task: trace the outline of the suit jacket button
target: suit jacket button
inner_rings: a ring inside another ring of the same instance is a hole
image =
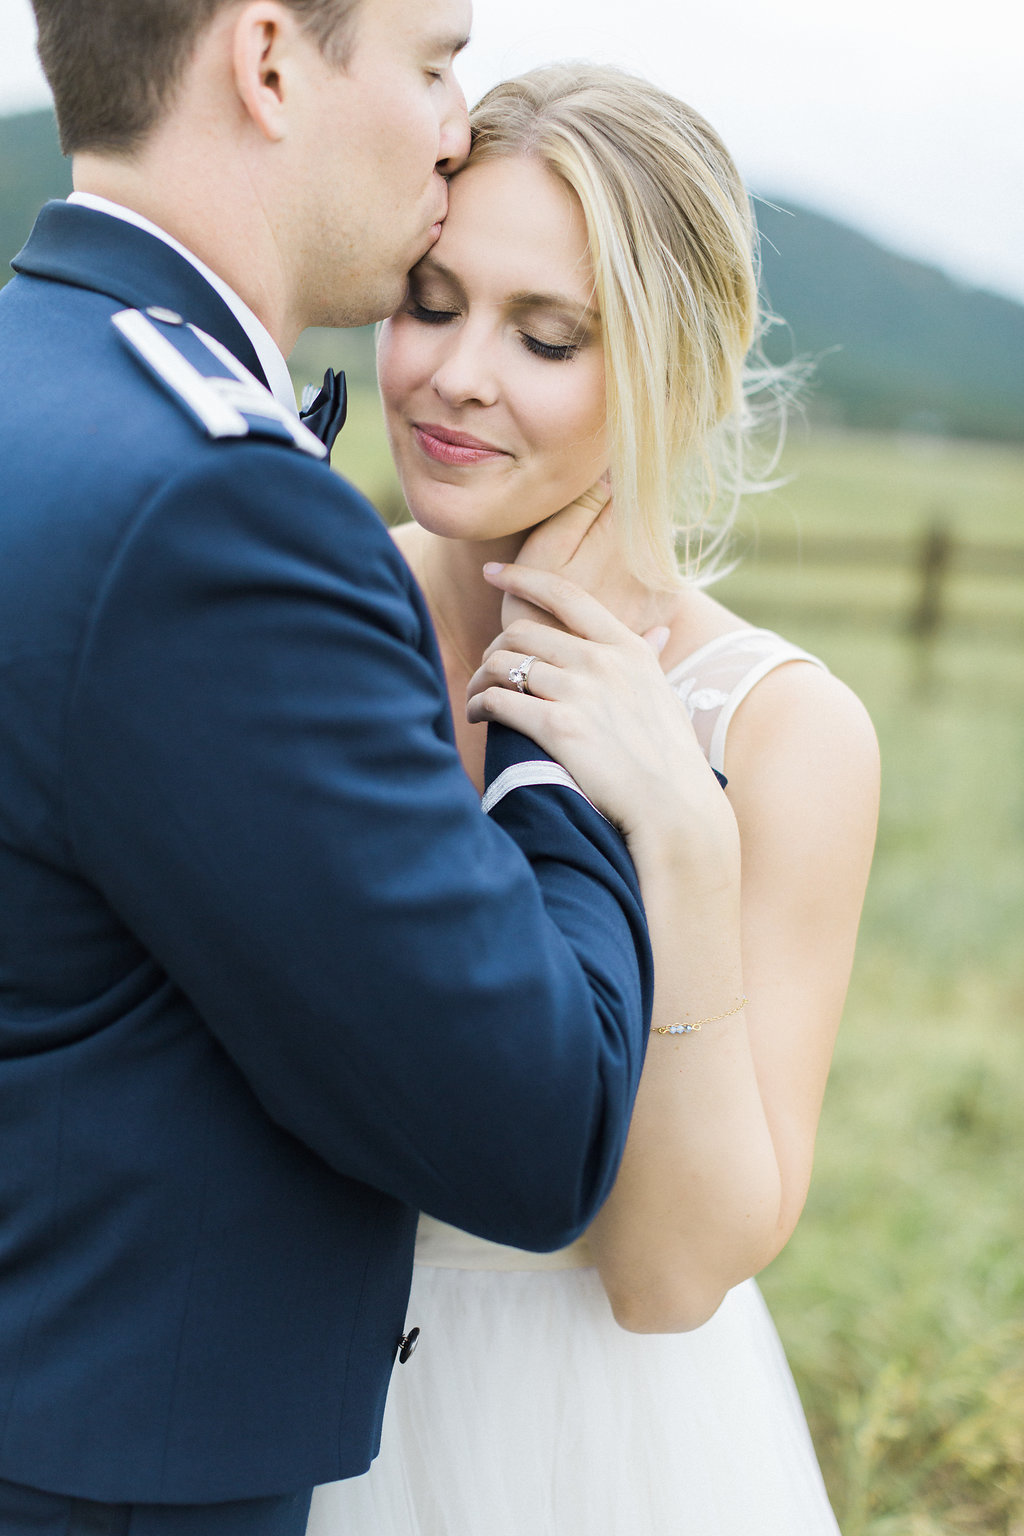
[[[184,323],[182,316],[176,312],[162,306],[149,306],[145,312],[150,318],[162,323],[181,327]]]
[[[399,1339],[399,1351],[398,1358],[400,1363],[406,1363],[415,1351],[419,1342],[420,1329],[417,1325]]]

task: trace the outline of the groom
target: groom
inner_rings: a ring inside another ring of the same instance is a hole
[[[446,179],[467,152],[466,107],[451,70],[470,23],[467,0],[35,0],[40,42],[78,192],[43,211],[0,308],[0,1532],[301,1533],[312,1484],[362,1472],[375,1452],[387,1380],[402,1340],[416,1210],[522,1247],[567,1243],[593,1216],[615,1177],[640,1069],[652,978],[633,868],[617,835],[528,741],[492,730],[487,817],[458,765],[436,644],[419,591],[370,507],[326,466],[323,446],[297,419],[283,358],[304,326],[365,324],[397,305],[408,268],[434,243],[446,210]]]

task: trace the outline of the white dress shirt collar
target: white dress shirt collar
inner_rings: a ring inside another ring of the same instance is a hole
[[[133,210],[94,194],[76,191],[70,194],[67,201],[116,217],[143,230],[167,244],[190,263],[223,299],[246,333],[254,348],[275,398],[292,412],[296,411],[295,393],[284,356],[262,322],[229,285],[183,245],[159,227]]]

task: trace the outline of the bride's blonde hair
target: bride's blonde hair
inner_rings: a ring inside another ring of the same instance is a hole
[[[585,216],[603,330],[612,478],[616,506],[634,509],[623,528],[633,574],[655,589],[673,590],[687,581],[708,584],[721,571],[728,535],[741,495],[766,483],[753,481],[747,472],[748,447],[755,416],[751,396],[772,397],[777,373],[755,357],[764,322],[759,309],[756,229],[748,196],[730,155],[711,126],[691,108],[647,81],[610,67],[571,63],[542,67],[492,88],[471,113],[472,145],[468,164],[518,154],[538,160],[577,194]]]

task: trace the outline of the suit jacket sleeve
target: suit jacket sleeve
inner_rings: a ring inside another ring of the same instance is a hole
[[[616,1172],[642,1063],[653,979],[634,870],[618,834],[572,789],[515,790],[498,807],[503,826],[484,814],[455,754],[435,644],[415,583],[369,506],[325,470],[277,447],[218,443],[140,509],[111,562],[93,613],[68,714],[65,805],[76,858],[214,1033],[271,1116],[336,1168],[453,1223],[504,1242],[542,1249],[570,1241],[598,1209]],[[537,749],[507,733],[503,764]]]

